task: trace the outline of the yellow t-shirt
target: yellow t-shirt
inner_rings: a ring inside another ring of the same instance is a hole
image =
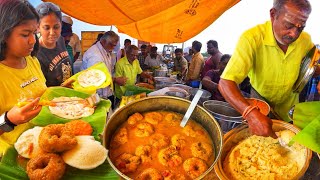
[[[123,76],[128,78],[125,85],[134,85],[136,82],[137,75],[142,73],[142,69],[141,68],[138,60],[137,59],[132,62],[132,64],[130,64],[126,56],[122,58],[116,63],[115,72],[115,77],[119,77]],[[126,90],[126,87],[124,86],[120,86],[116,84],[115,85],[115,96],[120,99],[122,97]]]
[[[46,89],[45,78],[41,70],[41,68],[37,58],[29,56],[24,58],[26,58],[27,66],[23,69],[17,69],[6,66],[0,63],[0,71],[2,75],[0,77],[0,115],[9,110],[22,98],[31,98],[40,97]],[[14,143],[21,133],[32,126],[30,123],[27,123],[16,126],[13,131],[7,133],[3,133],[0,137],[0,157],[6,148]]]
[[[271,22],[267,21],[266,23],[257,26],[247,31],[241,36],[236,48],[221,77],[221,78],[234,81],[238,84],[242,82],[249,75],[251,86],[262,96],[263,96],[274,109],[284,120],[289,121],[288,115],[287,114],[289,110],[294,104],[298,103],[298,93],[293,93],[292,88],[299,74],[300,65],[303,58],[313,46],[310,36],[303,31],[296,41],[289,45],[287,52],[285,53],[279,48],[273,35],[272,26]]]

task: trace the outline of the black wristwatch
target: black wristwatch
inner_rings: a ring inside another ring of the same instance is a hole
[[[0,129],[5,132],[9,132],[13,130],[16,125],[11,122],[10,121],[7,116],[7,112],[6,112],[0,116]]]

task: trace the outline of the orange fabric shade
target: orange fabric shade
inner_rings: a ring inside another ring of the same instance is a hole
[[[65,13],[75,18],[88,23],[98,25],[115,25],[119,31],[137,39],[150,42],[163,43],[176,43],[183,42],[197,35],[215,21],[221,15],[227,10],[240,1],[241,0],[62,0],[43,0],[52,2],[60,6],[61,10]]]

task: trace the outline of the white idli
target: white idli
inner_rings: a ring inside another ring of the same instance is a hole
[[[31,129],[29,129],[21,134],[14,145],[15,149],[17,150],[18,154],[26,158],[30,158],[35,157],[38,153],[40,149],[38,141],[39,140],[39,136],[43,128],[38,126],[35,127]]]
[[[100,142],[96,141],[93,136],[76,136],[77,141],[78,143],[76,147],[70,150],[63,153],[62,157],[66,164],[76,168],[86,170],[93,169],[104,163],[104,162],[107,157],[107,150],[102,146]]]

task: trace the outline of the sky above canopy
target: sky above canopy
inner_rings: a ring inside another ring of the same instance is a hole
[[[219,44],[219,48],[223,54],[224,53],[232,54],[239,37],[245,30],[269,20],[269,11],[272,6],[273,0],[242,0],[237,4],[223,14],[213,23],[199,34],[192,38],[188,40],[184,43],[184,47],[188,47],[192,45],[192,41],[196,40],[200,41],[203,45],[201,52],[206,52],[206,42],[211,39],[217,40]],[[312,12],[309,17],[305,31],[310,34],[314,43],[320,44],[320,27],[319,23],[320,11],[320,0],[309,0],[312,6]],[[73,31],[81,37],[81,31],[107,31],[112,28],[109,26],[98,26],[85,23],[76,19],[73,19],[74,23],[73,27]],[[132,40],[132,43],[137,45],[137,40],[125,34],[119,33],[121,39],[119,40],[122,46],[124,39],[128,38]],[[32,5],[36,6],[40,4],[42,0],[29,0]],[[162,44],[157,44],[158,48],[162,51]],[[112,30],[118,32],[117,27],[116,29],[113,25]],[[176,45],[181,48],[181,43]]]

